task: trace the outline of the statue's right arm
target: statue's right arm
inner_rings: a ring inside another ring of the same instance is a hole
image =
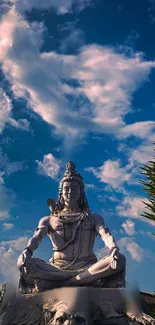
[[[35,231],[33,237],[30,238],[27,245],[25,249],[27,249],[30,253],[32,256],[34,249],[35,251],[38,247],[43,238],[45,238],[49,230],[49,217],[42,217],[44,218],[40,219],[38,226]]]

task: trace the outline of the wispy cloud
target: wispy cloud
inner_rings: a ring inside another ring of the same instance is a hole
[[[148,163],[148,159],[149,160],[153,158],[153,149],[154,135],[155,133],[152,133],[152,136],[150,140],[151,141],[147,140],[143,141],[140,145],[134,148],[126,148],[127,152],[126,152],[129,158],[129,163],[130,167],[136,167],[137,165],[139,166]],[[140,170],[139,171],[140,173]]]
[[[104,247],[103,247],[99,249],[96,251],[96,255],[98,259],[99,260],[104,257],[108,255],[109,255],[109,250],[106,246]]]
[[[118,240],[117,244],[120,249],[121,254],[122,252],[128,259],[128,254],[134,261],[138,262],[142,262],[145,258],[149,260],[155,260],[155,256],[154,254],[149,251],[151,250],[141,248],[133,238],[129,237],[123,237],[119,240]],[[97,250],[96,254],[99,260],[100,259],[104,257],[104,256],[109,255],[109,249],[106,247],[100,248],[102,249]]]
[[[40,161],[36,160],[36,161],[38,165],[37,171],[40,175],[44,175],[49,177],[53,179],[57,179],[60,171],[61,165],[61,161],[55,157],[50,153],[46,155],[44,155],[43,160],[44,161]]]
[[[119,137],[125,138],[132,135],[133,136],[143,139],[152,140],[153,135],[155,131],[155,122],[153,121],[146,121],[142,122],[136,122],[132,124],[128,125],[127,125],[123,128],[122,128],[120,132]]]
[[[153,158],[153,152],[154,130],[154,123],[148,123],[143,122],[141,127],[139,122],[139,126],[143,131],[140,131],[141,135],[143,133],[144,139],[146,136],[146,139],[142,141],[140,145],[136,146],[130,147],[124,143],[119,143],[118,147],[118,151],[123,153],[126,157],[126,162],[125,166],[120,159],[114,160],[109,159],[104,162],[103,165],[95,168],[93,167],[87,167],[86,171],[90,172],[98,178],[102,182],[109,185],[104,189],[110,191],[110,187],[120,191],[125,194],[125,185],[128,184],[129,186],[133,185],[140,185],[139,181],[142,177],[140,173],[141,172],[140,167],[146,163]],[[146,125],[146,130],[145,128]],[[132,129],[131,132],[132,134]],[[144,130],[143,129],[144,126]]]
[[[152,24],[154,24],[155,22],[155,1],[153,0],[148,0],[148,16]]]
[[[70,56],[58,54],[54,52],[40,53],[40,48],[42,44],[44,28],[42,24],[35,23],[31,24],[23,20],[13,7],[3,18],[1,24],[1,42],[0,53],[3,71],[5,75],[11,82],[15,97],[22,96],[26,98],[29,106],[34,111],[41,116],[42,119],[55,127],[56,133],[70,139],[70,136],[78,138],[83,136],[88,132],[105,133],[109,133],[113,134],[117,137],[126,137],[137,134],[138,137],[142,138],[142,132],[137,130],[138,126],[132,125],[127,129],[124,120],[125,115],[131,110],[131,103],[133,94],[138,88],[148,77],[151,71],[155,66],[155,61],[146,61],[141,53],[131,53],[127,55],[124,47],[124,53],[117,48],[104,47],[96,45],[90,45],[82,47],[79,51],[77,55]],[[35,5],[36,1],[27,1],[26,5],[31,7]],[[148,128],[152,129],[152,122],[149,120]],[[76,87],[71,86],[72,81],[76,81]],[[68,93],[72,97],[72,101],[68,100]],[[82,99],[83,105],[79,105]],[[73,101],[77,105],[72,105]]]
[[[119,160],[113,161],[109,159],[101,166],[97,168],[91,167],[90,167],[86,169],[88,172],[92,172],[96,177],[100,179],[101,182],[106,183],[113,187],[113,188],[117,188],[121,185],[129,180],[131,175],[126,170],[126,169],[120,166],[120,162]]]
[[[141,141],[141,142],[137,147],[137,145],[133,143],[131,147],[130,146],[125,144],[126,143],[120,143],[117,150],[125,155],[128,162],[124,168],[126,171],[130,172],[130,178],[128,182],[129,187],[130,186],[135,185],[140,187],[140,181],[144,176],[141,175],[141,171],[140,167],[148,163],[148,161],[153,159],[153,145],[155,134],[154,130],[150,128],[145,134],[145,129],[144,132],[146,139]],[[145,127],[147,123],[144,125],[144,130],[145,128]],[[143,129],[143,125],[142,128]]]
[[[125,41],[125,43],[126,45],[131,47],[134,48],[138,38],[139,38],[139,35],[137,31],[133,30],[131,30],[131,31],[127,37]]]
[[[138,262],[141,262],[143,259],[145,255],[145,251],[134,241],[129,237],[123,237],[117,242],[119,249],[120,247],[120,252],[125,254],[125,256],[127,252],[128,253],[132,259]],[[96,252],[98,259],[100,259],[107,255],[109,255],[109,250],[105,247],[103,247]]]
[[[4,174],[8,176],[15,172],[20,171],[25,169],[25,166],[23,161],[10,161],[5,153],[4,154],[1,148],[0,149],[0,167],[4,172]]]
[[[8,96],[1,90],[0,91],[0,133],[2,132],[4,128],[6,123],[9,121],[12,108],[11,102]]]
[[[154,240],[155,242],[155,238],[154,234],[149,231],[147,231],[143,230],[145,231],[141,230],[138,232],[146,238],[147,237],[148,237],[152,240]]]
[[[61,50],[64,54],[65,53],[76,48],[76,51],[82,46],[84,45],[84,34],[80,29],[75,27],[75,23],[69,23],[62,26],[61,27],[61,32],[66,34],[63,38],[60,45],[60,52]]]
[[[33,8],[40,9],[40,10],[53,8],[56,9],[57,13],[61,15],[66,14],[73,11],[74,8],[76,11],[80,11],[84,10],[87,6],[90,6],[93,2],[93,0],[44,0],[44,2],[43,2],[36,0],[26,0],[22,2],[19,0],[12,0],[9,2],[16,3],[17,10],[22,13],[26,11],[31,11]],[[6,0],[4,1],[8,2],[10,1]]]
[[[137,243],[130,238],[128,237],[123,237],[118,241],[118,245],[120,248],[122,252],[128,252],[133,260],[138,261],[136,262],[141,262],[144,258],[145,255],[146,257],[146,251],[140,247]]]
[[[125,220],[127,221],[123,223],[122,226],[127,234],[130,236],[135,235],[136,234],[135,227],[135,223],[131,220]]]
[[[93,184],[86,183],[85,186],[86,190],[91,189],[95,189],[95,185]]]
[[[4,173],[1,173],[0,180],[0,221],[2,221],[9,218],[10,216],[10,209],[13,207],[15,198],[15,194],[11,189],[7,189],[5,186],[4,179]]]
[[[3,223],[2,226],[4,231],[8,231],[14,228],[14,224],[12,223]]]
[[[0,184],[4,184],[4,178],[3,177],[5,173],[1,171],[0,174]]]
[[[1,262],[0,273],[0,283],[3,284],[3,283],[8,281],[10,282],[17,283],[17,279],[19,278],[19,273],[16,263],[17,265],[17,259],[19,255],[22,251],[26,245],[28,240],[28,237],[24,236],[25,237],[20,237],[14,240],[0,242],[0,258]]]
[[[15,120],[12,115],[12,109],[13,109],[11,100],[1,88],[0,89],[0,132],[1,134],[4,128],[7,124],[12,125],[13,127],[27,131],[29,130],[29,122],[25,119],[21,119]],[[0,51],[3,51],[3,48],[0,48]],[[1,35],[0,37],[1,39]],[[1,56],[1,52],[0,54]]]
[[[144,210],[145,206],[143,202],[144,200],[146,203],[146,199],[143,197],[132,197],[126,196],[122,201],[122,203],[116,207],[117,212],[119,216],[125,217],[129,217],[134,219],[138,219],[142,221],[150,224],[154,226],[155,226],[155,223],[152,221],[148,219],[141,216],[141,215]]]

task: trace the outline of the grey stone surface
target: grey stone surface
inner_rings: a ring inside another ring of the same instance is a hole
[[[145,314],[139,310],[134,313],[124,302],[125,296],[123,291],[115,289],[75,288],[64,288],[62,289],[57,289],[46,292],[45,293],[21,295],[13,293],[12,297],[5,306],[1,312],[0,317],[0,325],[79,325],[77,324],[86,325],[101,325],[99,324],[108,325],[129,325],[131,324],[136,325],[140,324],[147,325],[155,325],[155,320],[148,315]]]

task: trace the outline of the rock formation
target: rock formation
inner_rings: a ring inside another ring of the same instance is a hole
[[[131,324],[136,325],[140,324],[147,325],[155,325],[155,321],[151,316],[144,313],[135,302],[127,298],[121,290],[117,289],[77,288],[63,288],[52,290],[42,293],[22,295],[14,292],[7,302],[3,303],[4,295],[1,303],[0,316],[0,325],[101,325],[99,324],[108,325],[129,325]]]

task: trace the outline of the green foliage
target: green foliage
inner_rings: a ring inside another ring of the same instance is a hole
[[[146,210],[143,211],[142,216],[154,221],[155,221],[155,156],[154,159],[150,161],[148,161],[148,163],[140,168],[142,170],[141,174],[145,176],[145,180],[141,180],[140,183],[143,185],[142,188],[147,194],[148,202],[143,202],[145,205]],[[155,149],[153,149],[154,150],[155,152]]]
[[[7,284],[7,283],[6,283],[3,285],[2,286],[0,289],[0,306],[1,304],[6,290]]]

